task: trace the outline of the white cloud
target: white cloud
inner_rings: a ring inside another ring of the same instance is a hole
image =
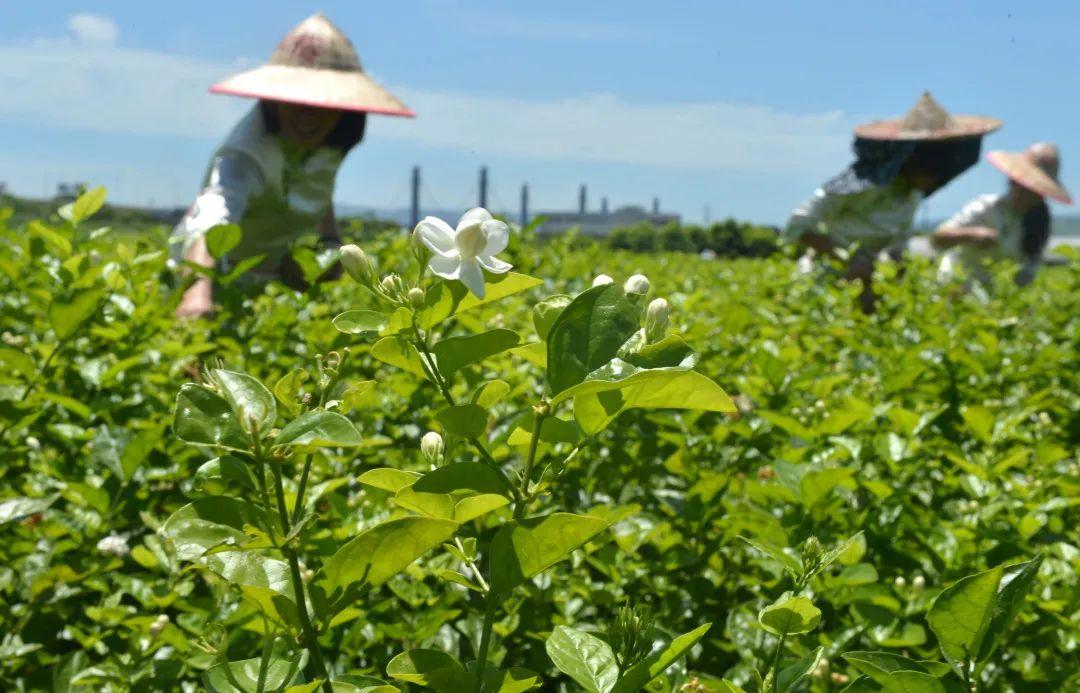
[[[394,89],[419,113],[418,119],[373,118],[370,138],[404,142],[420,147],[541,162],[593,163],[756,173],[820,173],[820,162],[845,150],[850,120],[838,112],[792,113],[751,105],[716,101],[677,103],[634,103],[612,94],[595,94],[552,100],[486,96],[403,87]],[[128,135],[158,135],[215,140],[223,136],[251,102],[207,94],[208,85],[247,64],[228,64],[162,52],[119,47],[102,40],[78,42],[54,38],[0,46],[0,120],[31,123],[76,132],[101,132]]]
[[[68,27],[78,41],[83,44],[101,46],[110,46],[115,45],[119,36],[119,29],[115,21],[106,16],[87,13],[77,13],[68,18]]]

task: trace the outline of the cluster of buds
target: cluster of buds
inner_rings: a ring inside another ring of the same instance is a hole
[[[607,633],[607,640],[613,651],[621,669],[627,668],[646,658],[652,647],[652,638],[653,620],[651,609],[646,605],[631,606],[627,604],[618,609]]]

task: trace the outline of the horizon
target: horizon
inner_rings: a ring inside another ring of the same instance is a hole
[[[1080,142],[1073,126],[1079,97],[1060,87],[1076,66],[1062,9],[1042,3],[1015,10],[1002,2],[876,8],[840,2],[818,9],[783,3],[746,7],[685,6],[674,12],[640,3],[583,7],[560,2],[522,14],[493,3],[428,2],[365,13],[348,3],[330,2],[298,8],[238,3],[225,8],[200,1],[177,8],[146,8],[130,2],[21,6],[0,31],[0,85],[8,96],[0,106],[0,179],[14,195],[49,198],[59,182],[108,186],[112,201],[136,206],[185,207],[193,200],[211,152],[252,101],[207,94],[209,84],[236,71],[262,63],[290,27],[320,7],[354,41],[366,69],[418,112],[417,119],[372,117],[365,142],[350,155],[339,176],[336,198],[342,206],[387,209],[407,208],[411,166],[423,168],[422,209],[464,210],[476,204],[478,168],[489,168],[491,206],[515,215],[520,184],[529,183],[532,210],[575,210],[579,184],[588,185],[591,211],[607,196],[612,210],[629,205],[649,207],[653,198],[691,224],[728,218],[781,226],[792,208],[848,163],[852,127],[867,120],[901,115],[927,87],[950,112],[1000,116],[1006,127],[986,139],[983,149],[1021,149],[1033,140],[1056,140],[1063,150],[1063,183],[1080,189],[1068,157]],[[983,160],[923,206],[918,219],[945,218],[973,195],[1002,190],[1004,177]],[[821,22],[848,40],[823,42],[805,28]]]

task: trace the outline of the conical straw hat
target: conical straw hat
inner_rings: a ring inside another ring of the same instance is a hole
[[[982,116],[960,115],[954,116],[949,114],[927,91],[922,96],[912,109],[904,117],[876,121],[859,126],[855,130],[856,136],[867,139],[882,140],[903,140],[916,141],[949,139],[984,135],[999,129],[1002,124],[1000,120]]]
[[[266,65],[234,75],[212,86],[210,92],[327,108],[411,117],[415,114],[398,99],[364,73],[354,47],[344,34],[320,12],[297,25],[280,43]]]
[[[1036,193],[1065,204],[1072,204],[1071,196],[1058,180],[1060,161],[1059,153],[1056,145],[1045,143],[1036,143],[1023,152],[992,151],[986,155],[990,163],[1007,175],[1010,179]]]

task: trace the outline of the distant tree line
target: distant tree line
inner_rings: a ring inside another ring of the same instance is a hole
[[[780,247],[777,228],[757,225],[729,218],[712,224],[706,227],[674,222],[659,226],[644,222],[630,226],[616,228],[608,237],[608,242],[612,248],[641,252],[671,251],[676,252],[699,253],[710,251],[722,257],[765,257],[777,252]]]

